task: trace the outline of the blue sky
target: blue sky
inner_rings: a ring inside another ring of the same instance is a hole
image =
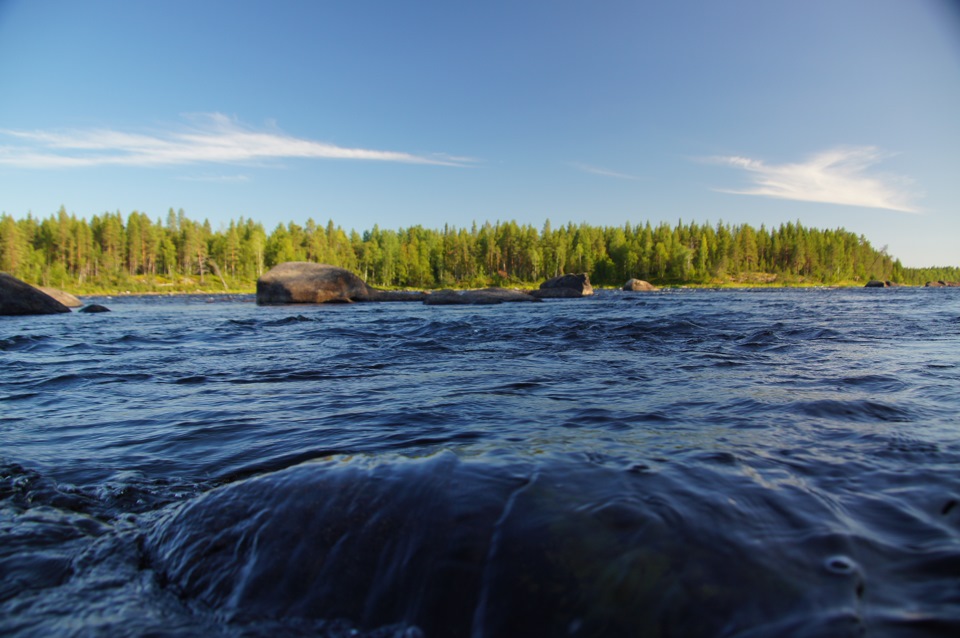
[[[160,219],[172,207],[217,226],[242,215],[262,221],[269,231],[279,222],[330,219],[347,229],[455,226],[494,220],[609,225],[677,220],[775,226],[788,221],[857,232],[911,266],[960,265],[960,8],[955,0],[697,0],[674,2],[532,0],[290,2],[0,0],[0,212],[45,217],[63,207],[79,216],[138,210]]]

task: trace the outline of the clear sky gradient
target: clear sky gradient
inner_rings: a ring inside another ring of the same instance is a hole
[[[438,1],[354,0],[339,2],[0,0],[0,212],[47,217],[62,206],[81,217],[117,210],[164,218],[171,207],[215,227],[242,216],[262,221],[269,232],[278,222],[333,221],[347,229],[462,226],[487,220],[614,225],[677,220],[775,226],[788,221],[860,233],[910,266],[960,265],[960,7],[956,0],[696,0],[672,2],[533,0]]]

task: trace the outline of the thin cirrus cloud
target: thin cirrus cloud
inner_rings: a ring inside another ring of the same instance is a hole
[[[752,187],[741,189],[715,189],[725,193],[760,196],[783,199],[885,209],[916,214],[920,210],[911,203],[914,194],[907,190],[913,181],[904,177],[873,173],[870,169],[890,155],[873,146],[837,148],[820,153],[801,163],[769,164],[759,160],[736,156],[709,158],[711,162],[727,165],[745,171],[753,183]]]
[[[636,180],[640,179],[639,177],[615,171],[601,167],[580,163],[570,163],[571,166],[583,172],[591,174],[620,179],[631,180]]]
[[[239,123],[236,119],[220,114],[190,116],[191,125],[174,131],[135,133],[106,129],[52,131],[0,129],[0,165],[34,169],[112,166],[130,166],[153,167],[206,163],[235,164],[287,159],[333,159],[455,166],[466,166],[472,161],[468,158],[440,155],[418,155],[404,152],[345,147],[323,142],[291,136],[277,129],[257,130]]]

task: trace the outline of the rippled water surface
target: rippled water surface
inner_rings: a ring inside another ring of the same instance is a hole
[[[960,300],[956,289],[681,291],[641,294],[602,291],[593,298],[481,307],[405,304],[257,307],[249,297],[97,298],[114,312],[0,319],[0,635],[354,636],[957,636],[960,632]]]

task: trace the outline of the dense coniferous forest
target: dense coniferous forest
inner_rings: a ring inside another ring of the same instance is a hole
[[[842,229],[820,230],[789,222],[773,228],[742,225],[685,223],[652,225],[648,222],[611,227],[592,226],[585,223],[553,227],[548,220],[539,228],[510,221],[431,229],[415,226],[396,230],[374,227],[361,233],[314,222],[280,224],[268,232],[261,223],[242,217],[214,230],[208,221],[198,222],[171,208],[165,219],[151,220],[145,213],[106,213],[84,220],[61,210],[47,218],[0,216],[0,269],[31,283],[77,291],[251,290],[258,276],[277,263],[296,260],[326,263],[352,269],[374,286],[423,288],[534,284],[566,272],[588,272],[594,285],[617,286],[633,276],[663,285],[680,284],[768,283],[855,284],[877,278],[910,285],[939,280],[960,280],[960,267],[908,269],[884,250],[874,249],[866,238]]]

